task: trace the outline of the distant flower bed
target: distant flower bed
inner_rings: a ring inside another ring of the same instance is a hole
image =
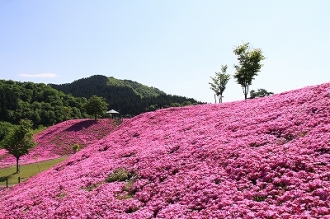
[[[10,189],[0,192],[0,217],[25,218],[175,218],[330,218],[330,98],[327,93],[330,87],[329,83],[257,99],[220,104],[213,104],[165,109],[139,115],[121,125],[118,129],[99,141],[91,143],[86,147],[52,169]]]

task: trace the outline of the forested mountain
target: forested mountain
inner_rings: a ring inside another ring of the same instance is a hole
[[[18,82],[10,80],[0,80],[0,137],[2,132],[1,127],[8,126],[3,122],[8,122],[12,124],[18,124],[21,119],[28,119],[32,120],[35,129],[39,126],[49,126],[68,119],[82,118],[89,117],[84,111],[83,106],[91,96],[96,95],[105,98],[110,108],[116,109],[124,116],[134,116],[141,113],[171,106],[179,106],[199,103],[196,100],[180,96],[168,95],[156,88],[145,86],[139,83],[128,80],[119,80],[112,77],[108,78],[104,76],[97,75],[91,77],[78,80],[68,84],[59,85],[28,82]]]
[[[132,88],[135,93],[142,97],[152,97],[160,95],[165,95],[165,92],[162,91],[157,88],[146,86],[134,81],[128,80],[123,80],[117,79],[113,77],[109,77],[107,82],[109,86],[113,86],[128,87]],[[91,76],[93,77],[97,77],[99,76]],[[99,77],[104,77],[105,76],[101,76]]]
[[[57,90],[43,83],[23,82],[17,82],[10,80],[8,81],[4,80],[0,80],[0,121],[4,122],[9,122],[16,125],[22,119],[28,119],[32,120],[35,128],[40,125],[47,126],[52,125],[70,118],[80,118],[88,116],[82,112],[82,107],[87,101],[87,99],[82,97],[74,97]]]
[[[99,75],[95,75],[88,78],[83,78],[73,82],[59,85],[49,84],[52,87],[67,94],[72,94],[72,96],[89,98],[93,95],[104,97],[109,105],[109,107],[118,110],[123,115],[129,115],[131,116],[139,114],[146,111],[151,111],[159,108],[163,108],[173,106],[196,104],[200,103],[193,99],[175,95],[169,95],[158,89],[153,87],[149,87],[133,81],[127,80],[120,80],[113,77],[108,77]]]

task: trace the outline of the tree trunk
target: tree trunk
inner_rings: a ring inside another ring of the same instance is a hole
[[[16,173],[20,173],[19,166],[19,157],[16,157]]]
[[[246,101],[247,99],[249,87],[247,84],[245,87],[244,85],[243,91],[245,98]]]

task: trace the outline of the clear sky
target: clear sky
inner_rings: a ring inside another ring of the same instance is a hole
[[[213,92],[208,84],[215,73],[221,71],[221,65],[228,65],[227,73],[234,74],[233,65],[237,63],[237,58],[233,53],[233,47],[249,41],[252,48],[261,48],[265,57],[261,71],[254,81],[250,89],[262,88],[277,93],[313,85],[330,82],[330,0],[280,0],[276,1],[254,0],[198,0],[168,0],[164,1],[146,0],[117,1],[103,0],[96,1],[86,0],[58,0],[54,1],[32,0],[0,0],[0,79],[60,84],[68,83],[97,74],[136,81],[145,85],[156,87],[167,93],[190,97],[203,102],[214,102]],[[245,98],[239,85],[231,78],[224,93],[224,102],[239,100]]]

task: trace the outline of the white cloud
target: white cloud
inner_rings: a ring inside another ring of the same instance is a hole
[[[43,73],[41,74],[19,74],[20,77],[37,78],[54,78],[58,76],[57,74],[51,73]]]

